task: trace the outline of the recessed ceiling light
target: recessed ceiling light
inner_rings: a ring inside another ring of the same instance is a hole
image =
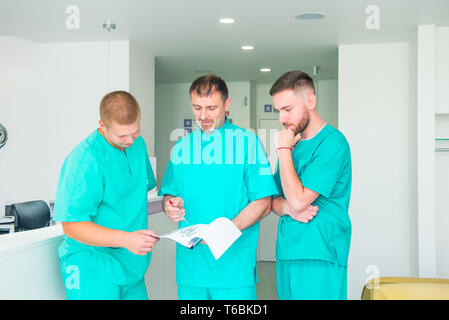
[[[253,50],[254,48],[254,46],[250,45],[244,45],[240,48],[243,50]]]
[[[235,22],[233,18],[222,18],[218,21],[221,23],[226,24],[231,24]]]
[[[296,16],[295,18],[301,20],[312,20],[323,19],[324,17],[324,15],[320,13],[315,13],[311,12],[313,13],[303,13]]]
[[[269,68],[261,68],[260,71],[263,72],[271,72],[271,69]]]

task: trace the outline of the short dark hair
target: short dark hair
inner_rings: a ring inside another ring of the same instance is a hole
[[[295,71],[290,71],[282,75],[272,86],[269,92],[271,96],[275,95],[275,94],[287,89],[295,90],[305,88],[311,88],[315,95],[315,88],[313,80],[309,75],[304,72],[300,70],[293,70]]]
[[[215,90],[221,93],[223,101],[224,103],[228,97],[228,89],[226,84],[224,80],[218,76],[214,74],[209,74],[196,78],[192,83],[189,90],[189,96],[195,91],[199,96],[210,96]]]
[[[107,126],[111,126],[112,122],[122,125],[127,125],[132,124],[140,118],[140,107],[137,101],[129,92],[123,91],[114,91],[105,95],[102,99],[100,103],[100,118]]]

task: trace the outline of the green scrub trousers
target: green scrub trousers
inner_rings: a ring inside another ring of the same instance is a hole
[[[183,285],[178,285],[178,299],[181,300],[257,300],[256,285],[251,286],[247,287],[227,288],[211,288],[199,287]]]
[[[107,257],[96,254],[90,251],[82,251],[71,255],[61,260],[61,271],[63,276],[63,280],[66,291],[66,296],[68,300],[148,300],[148,297],[144,279],[141,279],[134,283],[127,285],[118,285],[117,281],[113,281],[114,277],[112,268],[110,268],[111,262]],[[94,265],[101,272],[89,272]]]
[[[322,260],[278,260],[276,264],[277,290],[279,300],[347,300],[347,294],[346,285],[347,281],[347,266],[340,266],[330,262]]]

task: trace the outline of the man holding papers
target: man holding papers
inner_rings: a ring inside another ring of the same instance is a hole
[[[213,299],[257,299],[256,288],[256,254],[259,230],[259,221],[271,211],[271,197],[279,194],[263,147],[255,134],[231,124],[226,116],[230,103],[226,83],[216,75],[206,75],[195,80],[189,90],[194,116],[199,128],[178,141],[174,147],[164,176],[159,194],[164,196],[163,206],[166,213],[171,220],[179,223],[180,228],[197,224],[208,224],[220,217],[229,218],[242,233],[234,243],[216,260],[205,241],[190,249],[177,244],[176,267],[179,299],[192,299],[196,300]]]
[[[144,139],[140,135],[140,107],[135,98],[127,91],[113,91],[104,96],[100,104],[100,128],[94,131],[69,154],[62,167],[57,189],[54,216],[54,221],[61,221],[64,233],[64,239],[59,248],[62,276],[68,299],[84,300],[139,299],[148,300],[144,277],[151,259],[151,251],[158,239],[153,231],[148,230],[148,191],[156,186],[155,178],[150,164]]]

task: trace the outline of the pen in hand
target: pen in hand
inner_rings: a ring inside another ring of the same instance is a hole
[[[188,221],[184,218],[186,217],[182,216],[181,217],[188,225]],[[174,204],[170,199],[168,200],[171,205],[174,206]]]

